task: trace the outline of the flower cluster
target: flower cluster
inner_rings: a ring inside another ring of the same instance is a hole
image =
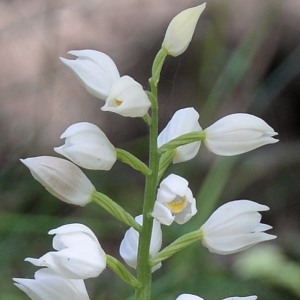
[[[199,18],[206,6],[205,3],[183,11],[173,18],[168,27],[160,50],[154,60],[149,91],[144,90],[142,85],[129,76],[121,76],[113,60],[105,53],[93,50],[78,50],[68,52],[77,59],[60,58],[62,62],[73,71],[80,81],[91,94],[106,102],[101,110],[113,112],[122,116],[143,118],[149,130],[149,161],[147,165],[128,151],[114,147],[101,129],[95,125],[87,122],[80,122],[69,126],[60,137],[65,140],[63,145],[53,149],[67,159],[45,156],[21,159],[22,163],[27,166],[35,179],[57,198],[69,204],[84,206],[91,202],[96,203],[118,220],[129,226],[120,244],[119,255],[130,268],[136,269],[136,276],[118,259],[105,253],[93,232],[83,224],[68,224],[49,231],[53,237],[53,247],[55,251],[51,251],[38,258],[26,258],[25,260],[39,267],[44,267],[35,273],[34,279],[14,278],[15,285],[23,291],[32,299],[89,299],[84,280],[90,278],[97,277],[108,267],[136,290],[136,299],[150,300],[151,273],[162,267],[162,261],[194,242],[199,242],[211,252],[226,255],[242,251],[256,244],[276,238],[276,236],[265,233],[273,227],[261,223],[261,211],[266,211],[270,208],[249,200],[235,200],[224,204],[215,210],[204,224],[198,226],[197,230],[183,235],[162,249],[162,225],[185,224],[197,213],[196,200],[187,180],[173,173],[165,177],[165,172],[172,162],[175,164],[191,160],[197,155],[202,143],[215,155],[230,156],[245,153],[259,147],[278,142],[274,137],[277,133],[262,119],[246,113],[235,113],[222,118],[206,128],[200,125],[198,112],[192,107],[178,109],[163,130],[158,135],[158,108],[157,89],[161,70],[165,59],[168,55],[176,57],[186,50],[192,38]],[[145,189],[143,205],[143,213],[135,218],[115,201],[106,195],[98,191],[81,169],[109,171],[118,160],[127,164],[145,176]],[[190,294],[181,294],[176,300],[204,300],[198,296]],[[246,297],[231,297],[222,300],[256,300],[256,295]]]

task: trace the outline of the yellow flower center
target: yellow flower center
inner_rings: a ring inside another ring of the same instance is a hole
[[[123,103],[123,101],[119,99],[115,98],[117,99],[114,99],[114,105],[118,107],[119,106]]]
[[[174,213],[178,213],[182,211],[186,206],[187,205],[187,201],[185,197],[178,197],[178,195],[175,199],[170,202],[167,203],[167,205],[173,214]]]

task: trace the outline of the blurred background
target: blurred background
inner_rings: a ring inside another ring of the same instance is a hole
[[[198,213],[188,224],[163,228],[164,246],[184,233],[198,228],[218,205],[234,199],[249,199],[269,206],[271,210],[263,214],[263,221],[275,227],[270,233],[278,235],[277,239],[239,254],[222,257],[211,254],[196,243],[163,263],[163,267],[154,274],[153,299],[174,299],[182,292],[196,294],[206,299],[217,300],[232,296],[257,295],[259,300],[288,300],[300,299],[300,183],[300,75],[300,0],[208,0],[207,7],[200,20],[189,49],[181,57],[167,59],[163,71],[159,90],[160,100],[160,130],[164,127],[176,110],[191,105],[200,112],[200,123],[203,129],[227,114],[245,111],[265,119],[279,134],[280,143],[263,147],[252,152],[231,158],[216,157],[202,147],[197,157],[189,162],[173,166],[168,170],[187,178],[197,199]],[[55,1],[21,0],[0,0],[0,133],[2,137],[0,145],[0,250],[0,299],[26,299],[26,295],[13,286],[11,277],[32,277],[37,268],[23,261],[25,257],[38,257],[51,250],[52,238],[46,234],[51,229],[70,222],[81,222],[89,226],[97,235],[105,251],[117,257],[119,244],[127,228],[113,219],[93,203],[83,208],[67,205],[56,199],[34,180],[27,169],[19,162],[20,158],[43,155],[56,155],[52,147],[62,145],[59,135],[72,123],[86,121],[98,124],[115,146],[132,152],[147,162],[147,130],[143,121],[102,112],[99,108],[104,104],[86,92],[74,76],[59,60],[59,56],[68,57],[68,50],[93,49],[108,53],[116,63],[122,75],[127,74],[133,77],[146,88],[154,56],[159,49],[167,26],[172,17],[182,9],[197,5],[200,1],[188,0],[114,0],[59,0]],[[118,162],[110,172],[86,172],[98,189],[122,205],[135,216],[141,212],[144,177]],[[132,299],[133,291],[117,278],[109,269],[98,278],[86,281],[91,299]]]

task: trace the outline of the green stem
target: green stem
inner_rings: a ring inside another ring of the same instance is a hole
[[[139,235],[139,242],[137,262],[137,279],[142,285],[141,287],[136,289],[135,298],[137,300],[150,300],[151,294],[151,288],[152,276],[149,251],[152,232],[153,220],[151,213],[153,210],[154,203],[156,196],[156,192],[158,183],[159,163],[160,156],[157,147],[158,125],[158,112],[157,89],[157,85],[159,81],[161,69],[166,55],[165,51],[161,50],[158,53],[154,61],[152,71],[152,77],[150,80],[151,91],[147,93],[152,104],[151,119],[151,123],[149,123],[149,167],[152,172],[146,176],[143,211],[143,225]]]
[[[152,107],[152,120],[150,128],[150,141],[149,166],[151,171],[152,169],[152,174],[146,177],[145,190],[144,202],[143,211],[143,224],[139,239],[139,245],[137,263],[137,279],[142,283],[142,287],[136,290],[136,300],[146,300],[150,299],[151,291],[151,284],[152,278],[149,253],[153,222],[153,217],[149,214],[152,212],[155,199],[157,186],[158,176],[159,156],[157,150],[157,130],[158,125],[157,118],[157,107]]]
[[[151,80],[156,88],[160,79],[160,75],[164,61],[168,54],[166,50],[163,48],[161,48],[157,54],[154,60],[152,68],[152,76]],[[151,85],[151,89],[153,92],[153,90]]]

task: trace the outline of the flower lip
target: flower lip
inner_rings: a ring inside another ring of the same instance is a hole
[[[176,196],[175,199],[170,202],[166,203],[169,208],[170,209],[172,213],[179,213],[186,207],[188,202],[186,198],[187,197],[180,197]]]
[[[151,103],[146,93],[143,88],[139,83],[129,76],[122,76],[111,88],[111,90],[105,104],[101,109],[103,111],[107,111],[114,112],[126,117],[143,117],[147,112],[151,105]]]

